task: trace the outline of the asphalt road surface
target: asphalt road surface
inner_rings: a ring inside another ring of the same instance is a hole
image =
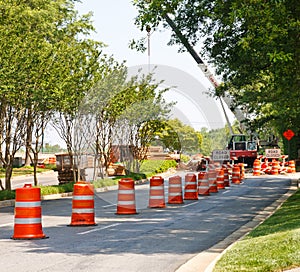
[[[231,186],[209,196],[199,196],[199,200],[185,200],[183,204],[167,204],[167,208],[148,208],[149,202],[149,184],[135,185],[136,208],[139,214],[129,215],[116,215],[118,190],[113,190],[95,193],[95,216],[96,226],[80,227],[70,227],[72,207],[72,197],[42,201],[42,219],[43,231],[49,239],[31,240],[11,240],[14,230],[14,207],[8,207],[0,208],[0,271],[32,272],[39,271],[61,271],[134,272],[173,272],[199,253],[209,249],[250,221],[263,210],[289,190],[291,181],[288,176],[274,176],[254,177],[245,178],[242,184]],[[167,201],[168,178],[165,182],[165,196]]]

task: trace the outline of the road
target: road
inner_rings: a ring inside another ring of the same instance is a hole
[[[0,263],[1,271],[52,271],[141,272],[173,272],[199,253],[209,249],[250,221],[263,210],[288,191],[291,180],[285,176],[268,176],[264,177],[247,177],[241,185],[234,185],[209,196],[201,197],[197,200],[185,200],[183,204],[178,205],[173,204],[161,209],[148,208],[149,200],[149,184],[135,185],[136,204],[138,215],[116,215],[117,190],[95,193],[95,219],[98,226],[80,227],[70,227],[72,201],[71,197],[55,200],[47,200],[42,202],[43,218],[43,231],[50,239],[32,240],[10,240],[14,230],[14,212],[13,207],[0,208]],[[165,185],[166,193],[168,184],[166,178]]]
[[[38,174],[38,183],[42,185],[58,185],[57,172],[51,171],[46,171],[48,172],[43,172]],[[24,184],[34,184],[34,179],[32,175],[27,175],[29,176],[20,176],[12,178],[12,189],[14,189],[19,188],[24,186]]]

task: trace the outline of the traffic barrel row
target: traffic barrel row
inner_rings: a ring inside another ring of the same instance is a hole
[[[23,188],[16,189],[14,232],[12,239],[40,239],[49,238],[43,233],[42,226],[42,213],[40,188],[32,187],[31,184],[25,184]],[[211,169],[206,173],[199,172],[197,177],[194,173],[187,173],[184,178],[184,194],[183,191],[182,177],[178,176],[169,177],[168,196],[168,204],[183,204],[184,200],[198,200],[198,195],[203,196],[218,192],[219,189],[224,189],[226,185],[225,178],[227,171],[225,169]],[[94,189],[93,185],[84,181],[79,181],[74,184],[73,193],[71,223],[67,226],[95,226]],[[127,178],[122,178],[118,184],[118,192],[117,209],[116,214],[137,214],[135,198],[135,185],[134,180]],[[149,202],[149,208],[166,208],[165,197],[164,179],[159,176],[154,176],[150,179]],[[236,173],[236,169],[233,168],[232,176]]]
[[[282,156],[282,161],[280,161],[276,159],[272,159],[270,162],[268,158],[262,159],[264,158],[256,158],[253,164],[253,176],[259,176],[262,174],[276,175],[284,173],[294,173],[296,172],[295,165],[295,161],[291,160],[287,162],[285,161],[286,157],[287,156]]]

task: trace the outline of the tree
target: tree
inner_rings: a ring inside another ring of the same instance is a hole
[[[254,131],[263,127],[270,127],[280,134],[288,127],[299,128],[299,114],[297,100],[300,91],[299,50],[299,20],[300,8],[296,1],[265,1],[261,0],[255,1],[222,1],[218,0],[212,1],[197,1],[191,0],[163,1],[159,0],[145,1],[133,1],[139,12],[136,23],[142,30],[150,25],[152,29],[158,28],[161,22],[164,28],[169,26],[164,21],[166,13],[170,16],[178,28],[193,46],[202,41],[204,46],[201,52],[205,59],[216,67],[216,72],[223,77],[224,84],[216,91],[217,97],[221,94],[230,95],[234,101],[232,108],[242,108],[247,118],[247,126]],[[169,44],[181,44],[181,50],[185,50],[174,32],[170,39]]]
[[[54,111],[65,114],[67,120],[69,121],[85,90],[88,89],[93,79],[94,71],[98,69],[100,52],[99,48],[101,44],[84,38],[93,28],[90,22],[90,15],[78,16],[74,8],[74,0],[47,1],[43,0],[14,1],[0,1],[1,9],[0,27],[1,31],[0,43],[1,49],[0,57],[1,61],[0,71],[1,117],[3,128],[1,137],[2,151],[1,158],[6,171],[6,188],[10,190],[10,179],[14,154],[25,143],[28,155],[30,151],[34,154],[32,160],[36,168],[38,152],[41,148],[44,129]]]

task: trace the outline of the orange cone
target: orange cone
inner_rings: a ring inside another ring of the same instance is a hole
[[[118,186],[118,193],[117,210],[116,214],[137,214],[136,208],[135,197],[135,187],[134,180],[130,178],[123,178],[119,181]]]
[[[186,174],[185,177],[185,188],[184,199],[187,200],[198,200],[198,194],[197,183],[197,179],[195,174]]]
[[[207,172],[199,172],[198,175],[198,195],[204,195],[202,196],[209,195],[210,195],[209,191],[209,187],[208,174]]]
[[[240,166],[236,164],[237,165],[234,165],[232,172],[232,183],[236,184],[240,184],[241,183],[240,174]]]
[[[42,230],[41,217],[42,210],[41,207],[41,199],[40,188],[32,188],[32,184],[25,184],[23,188],[16,189],[15,208],[14,233],[11,239],[40,239],[47,238]]]
[[[83,181],[79,181],[74,184],[73,193],[72,206],[72,210],[71,223],[69,226],[87,226],[96,225],[95,221],[94,220],[95,216],[94,209],[94,186],[91,184]]]
[[[169,178],[168,197],[168,203],[171,204],[183,204],[183,200],[182,183],[182,178],[179,176],[174,176]]]

